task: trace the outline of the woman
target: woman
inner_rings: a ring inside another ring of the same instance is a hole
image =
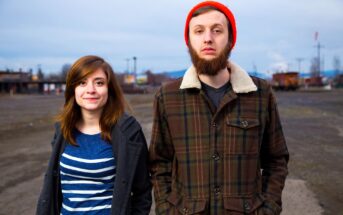
[[[85,56],[75,62],[67,75],[64,107],[55,126],[56,130],[52,143],[53,149],[37,208],[37,215],[57,214],[104,214],[149,214],[151,203],[151,186],[147,163],[148,152],[145,138],[140,126],[134,118],[124,113],[124,100],[123,95],[110,65],[101,58],[96,56]]]

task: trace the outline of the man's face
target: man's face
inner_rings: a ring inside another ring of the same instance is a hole
[[[224,14],[216,10],[212,10],[194,17],[190,20],[189,29],[189,41],[191,47],[200,58],[209,61],[219,56],[224,49],[228,46],[228,22]]]

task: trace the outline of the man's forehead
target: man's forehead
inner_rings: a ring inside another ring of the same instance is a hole
[[[198,15],[192,18],[191,19],[189,24],[191,28],[192,27],[200,25],[201,26],[205,26],[209,25],[211,26],[216,25],[220,25],[227,26],[228,22],[227,18],[226,17],[222,12],[215,10],[211,10],[204,13]]]

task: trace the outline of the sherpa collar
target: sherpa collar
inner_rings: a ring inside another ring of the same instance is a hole
[[[228,66],[231,70],[230,76],[230,80],[232,87],[233,91],[236,93],[246,93],[258,90],[256,86],[247,72],[238,65],[232,62],[233,61],[228,61]],[[198,77],[198,75],[194,66],[192,65],[184,74],[182,82],[179,89],[196,88],[201,89],[201,83]]]

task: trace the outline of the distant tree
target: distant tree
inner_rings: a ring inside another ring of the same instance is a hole
[[[44,74],[41,68],[39,66],[37,73],[38,80],[43,80],[44,78]]]
[[[316,77],[320,75],[319,63],[319,59],[317,57],[313,57],[315,58],[312,58],[311,62],[310,71],[312,77]]]
[[[67,63],[63,65],[61,70],[61,74],[60,77],[62,81],[65,81],[67,76],[67,74],[70,68],[71,68],[71,64]]]
[[[55,72],[56,73],[49,73],[46,79],[50,81],[60,81],[61,79],[61,75],[60,74]]]
[[[33,73],[33,69],[31,67],[28,71],[29,75],[29,79],[32,80]]]

